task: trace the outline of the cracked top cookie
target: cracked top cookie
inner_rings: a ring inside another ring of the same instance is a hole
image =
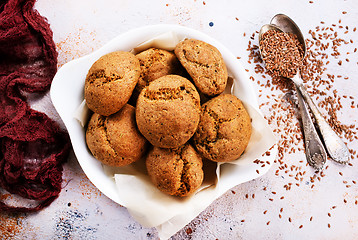
[[[156,187],[163,192],[171,195],[183,197],[183,196],[187,196],[195,192],[202,184],[204,174],[202,169],[203,165],[201,157],[194,149],[191,145],[187,144],[175,149],[166,149],[155,147],[150,151],[146,159],[146,164],[149,176]]]
[[[218,49],[211,45],[202,41],[194,39],[187,39],[179,43],[178,43],[174,51],[177,57],[181,63],[193,79],[195,85],[199,91],[208,96],[214,96],[222,93],[225,89],[227,82],[228,75],[226,66],[223,59],[221,54]]]
[[[152,145],[163,148],[175,148],[186,143],[192,137],[196,130],[200,119],[200,100],[199,95],[195,87],[190,81],[183,77],[176,75],[168,75],[157,79],[152,82],[145,88],[141,92],[137,100],[136,113],[136,119],[139,130],[143,135]]]
[[[86,133],[86,143],[95,158],[104,164],[118,167],[127,165],[140,159],[144,154],[147,148],[148,143],[146,139],[141,135],[136,126],[135,117],[135,108],[127,104],[119,111],[108,117],[94,113],[90,119]]]
[[[200,122],[197,130],[193,138],[194,144],[199,153],[204,157],[215,162],[228,162],[237,159],[244,151],[248,144],[252,130],[250,117],[240,100],[236,96],[229,94],[224,94],[210,100],[203,105]]]
[[[160,77],[167,75],[176,74],[180,75],[182,67],[179,61],[173,52],[170,52],[162,49],[150,48],[136,55],[139,60],[141,69],[141,74],[136,88],[139,92],[151,82]]]
[[[128,101],[138,81],[140,74],[140,66],[139,61],[131,52],[117,51],[104,55],[95,62],[89,70],[85,82],[85,99],[88,106],[92,111],[101,115],[108,116],[120,110]]]

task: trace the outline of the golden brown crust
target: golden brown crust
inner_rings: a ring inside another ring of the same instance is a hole
[[[193,138],[195,147],[202,156],[210,160],[217,162],[227,162],[237,159],[244,151],[248,144],[251,134],[251,119],[241,102],[236,96],[229,94],[224,94],[210,100],[202,106],[202,110],[200,122],[197,130]]]
[[[175,149],[166,149],[154,147],[149,153],[146,159],[146,164],[149,176],[156,187],[163,192],[171,195],[183,197],[183,196],[187,196],[195,192],[201,185],[203,181],[203,171],[202,169],[203,165],[201,157],[196,152],[192,146],[188,144]]]
[[[118,112],[108,117],[102,116],[96,113],[93,114],[88,125],[86,133],[86,141],[87,145],[94,157],[106,165],[119,167],[127,165],[140,159],[145,153],[148,143],[145,138],[141,135],[136,126],[135,115],[135,108],[127,104]]]
[[[182,67],[179,61],[173,52],[170,52],[162,49],[150,48],[136,55],[139,60],[141,69],[141,74],[136,88],[139,92],[145,87],[149,85],[149,83],[160,77],[173,74],[180,75],[182,72]]]
[[[177,75],[168,75],[152,81],[150,85],[143,89],[138,98],[136,110],[136,119],[138,127],[143,136],[147,138],[150,143],[155,146],[165,148],[175,148],[187,142],[194,134],[198,125],[200,117],[200,102],[199,95],[193,84],[189,80]]]
[[[105,55],[98,59],[90,68],[85,81],[85,97],[87,105],[92,111],[101,115],[108,116],[120,110],[128,101],[138,81],[140,74],[140,68],[139,61],[132,53],[121,51],[117,51]]]
[[[227,82],[228,75],[226,66],[223,59],[221,54],[218,49],[211,45],[202,41],[194,39],[187,39],[177,44],[177,45],[174,51],[177,57],[181,63],[190,75],[199,91],[209,96],[214,96],[222,93],[225,89]]]

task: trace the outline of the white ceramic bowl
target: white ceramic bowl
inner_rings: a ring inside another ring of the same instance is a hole
[[[84,99],[84,86],[86,74],[93,63],[99,58],[105,54],[119,50],[129,51],[145,41],[164,33],[171,32],[175,33],[179,39],[189,38],[193,38],[201,40],[211,44],[217,48],[221,53],[227,66],[229,73],[233,76],[235,88],[232,93],[237,96],[246,103],[248,103],[259,113],[259,109],[255,92],[246,72],[234,55],[228,49],[211,37],[199,31],[184,27],[175,25],[154,25],[135,29],[129,31],[120,35],[96,51],[88,55],[72,61],[62,66],[54,77],[50,92],[52,101],[55,107],[63,121],[68,131],[74,151],[80,165],[87,176],[90,180],[101,192],[114,201],[121,204],[120,197],[114,179],[106,174],[100,162],[93,157],[86,146],[85,137],[85,130],[74,116],[78,108]],[[241,164],[233,170],[232,165],[230,165],[224,169],[227,177],[220,180],[227,182],[226,187],[220,190],[220,194],[232,187],[243,182],[249,181],[266,173],[271,165],[266,163],[266,167],[261,167],[259,175],[256,171],[257,167],[255,164]],[[277,151],[268,156],[263,160],[271,162],[275,159]]]

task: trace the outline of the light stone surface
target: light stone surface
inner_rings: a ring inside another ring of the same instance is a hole
[[[342,75],[342,78],[336,78],[334,85],[343,107],[337,114],[340,121],[347,125],[357,125],[358,113],[357,99],[358,53],[353,51],[358,41],[358,31],[352,30],[357,27],[358,11],[358,2],[354,0],[300,1],[287,0],[217,1],[210,0],[204,1],[194,0],[168,1],[158,0],[148,1],[82,0],[70,1],[38,0],[35,7],[51,24],[59,54],[59,67],[71,60],[92,52],[116,36],[133,28],[145,25],[166,23],[183,25],[203,32],[217,39],[237,56],[248,73],[255,79],[254,83],[263,114],[269,119],[273,112],[286,118],[288,114],[273,108],[277,101],[285,101],[282,91],[264,87],[269,75],[255,74],[255,64],[248,62],[250,52],[246,49],[249,43],[258,45],[258,32],[263,24],[269,23],[270,19],[277,13],[284,13],[291,17],[300,27],[304,36],[311,39],[308,31],[320,27],[331,27],[334,23],[340,37],[348,41],[352,38],[353,44],[338,46],[342,55],[337,58],[329,54],[325,62],[330,61],[322,78],[327,78],[327,74]],[[170,239],[358,239],[358,186],[357,155],[355,151],[358,147],[357,139],[350,141],[343,137],[349,148],[353,150],[352,166],[341,166],[329,160],[323,174],[316,174],[306,163],[302,140],[298,139],[291,147],[295,149],[295,153],[286,151],[281,159],[274,164],[266,175],[233,188],[215,201],[202,213]],[[0,213],[1,239],[158,239],[157,230],[144,228],[131,217],[125,208],[111,201],[93,186],[82,171],[74,155],[72,153],[64,167],[64,178],[63,189],[58,199],[39,213],[16,216]],[[47,94],[43,99],[33,99],[32,104],[33,108],[46,112],[53,118],[60,121]],[[271,126],[283,147],[282,131],[285,125],[272,121]],[[291,190],[286,190],[284,186],[292,183]],[[298,123],[298,118],[291,120],[293,126]],[[321,109],[324,115],[328,115],[327,111]],[[341,66],[337,64],[339,60],[343,60]],[[288,168],[280,169],[285,163]],[[331,90],[326,93],[333,95]]]

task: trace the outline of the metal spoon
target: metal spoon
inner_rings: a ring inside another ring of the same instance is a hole
[[[303,122],[304,139],[306,151],[306,157],[309,164],[317,170],[322,169],[327,159],[327,155],[323,145],[317,133],[313,123],[306,105],[302,98],[302,96],[298,88],[296,81],[292,79],[296,86],[297,92],[297,96],[301,112],[302,124]],[[266,32],[270,30],[274,30],[276,31],[283,32],[281,29],[271,24],[267,24],[262,27],[259,34],[259,46],[262,39],[262,35]],[[299,80],[299,70],[295,75]],[[304,44],[303,48],[305,56],[306,48]],[[260,48],[260,54],[262,54],[261,51],[261,45]]]
[[[297,87],[301,93],[306,102],[309,106],[314,117],[319,130],[321,134],[327,151],[331,158],[336,162],[346,164],[349,160],[349,151],[347,147],[340,137],[338,136],[326,121],[309,95],[303,84],[303,82],[297,74],[292,80],[294,81]],[[272,18],[271,23],[277,26],[285,32],[290,32],[296,35],[301,44],[306,48],[304,38],[299,28],[293,20],[287,16],[283,14],[277,14]]]
[[[318,136],[313,125],[309,115],[306,106],[300,98],[303,97],[309,105],[314,116],[327,150],[332,159],[340,163],[346,163],[349,159],[349,153],[346,146],[325,120],[312,100],[304,87],[298,71],[296,75],[292,79],[298,91],[298,97],[302,115],[302,121],[304,126],[305,142],[306,148],[309,149],[306,153],[309,163],[319,170],[324,165],[326,152],[319,146],[312,150],[310,146],[317,144],[322,145],[316,140]],[[294,22],[290,18],[283,14],[277,14],[271,21],[272,24],[265,25],[260,29],[259,40],[261,42],[262,34],[271,29],[279,31],[290,32],[297,36],[304,49],[304,56],[306,53],[306,45],[302,33]],[[313,145],[312,141],[316,142]],[[322,158],[318,157],[320,154]]]

